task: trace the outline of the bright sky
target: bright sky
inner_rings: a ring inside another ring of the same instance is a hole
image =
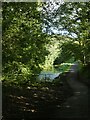
[[[56,0],[56,1],[55,0],[46,0],[47,1],[46,8],[48,8],[48,11],[50,14],[52,13],[60,7],[60,4],[63,4],[64,3],[63,1],[65,0]],[[58,28],[54,26],[52,26],[52,24],[50,22],[49,23],[52,27],[48,27],[48,30],[49,30],[48,34],[52,34],[53,32],[54,34],[62,34],[62,35],[68,34],[68,31],[65,30],[58,30]],[[75,34],[69,35],[70,37],[72,37],[72,38],[75,37],[76,38],[77,36]],[[58,17],[56,17],[55,19],[54,18],[52,18],[53,20],[53,22],[56,21],[56,19],[58,20]],[[43,29],[44,32],[46,31],[46,28]],[[55,3],[57,2],[58,4]],[[48,5],[49,5],[49,8]],[[61,29],[61,26],[60,26]],[[74,13],[75,14],[75,13]],[[53,16],[52,16],[53,17]]]

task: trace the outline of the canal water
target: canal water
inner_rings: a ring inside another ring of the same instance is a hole
[[[58,76],[59,76],[59,74],[63,73],[61,72],[57,71],[59,72],[47,71],[42,71],[39,76],[40,81],[41,80],[45,79],[43,80],[50,80],[51,81]]]
[[[41,71],[40,76],[39,74],[39,79],[42,80],[47,80],[51,81],[55,79],[53,78],[55,78],[67,70],[68,70],[68,69],[70,65],[65,65],[67,64],[63,65],[65,64],[61,65],[62,66],[59,65],[55,67],[53,66],[54,67],[50,70],[45,70]]]
[[[67,71],[74,72],[72,71],[77,71],[78,69],[78,63],[64,63],[61,65],[57,65],[59,66],[54,67],[50,70],[45,70],[41,71],[41,72],[38,78],[41,80],[47,80],[51,81],[55,79],[54,78],[58,77],[59,75]]]

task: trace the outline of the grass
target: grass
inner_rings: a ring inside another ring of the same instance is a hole
[[[58,72],[59,71],[63,73],[69,70],[71,65],[73,64],[67,63],[62,63],[64,64],[56,65],[55,64],[55,68]]]

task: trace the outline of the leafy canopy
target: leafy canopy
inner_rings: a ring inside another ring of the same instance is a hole
[[[41,15],[41,11],[37,11],[39,10],[37,9],[41,7],[41,4],[39,4],[36,2],[32,3],[33,2],[28,3],[3,3],[2,7],[3,9],[2,15],[3,19],[2,24],[3,28],[2,26],[3,33],[2,31],[3,47],[3,72],[6,79],[11,77],[11,79],[15,79],[15,80],[19,78],[19,79],[24,80],[30,79],[30,75],[31,76],[40,72],[41,68],[40,64],[41,65],[44,63],[45,59],[45,55],[47,55],[46,47],[45,46],[47,42],[46,38],[46,34],[42,32],[42,23],[43,21]]]

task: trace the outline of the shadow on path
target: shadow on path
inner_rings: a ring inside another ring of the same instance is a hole
[[[74,71],[75,66],[72,66],[73,70],[73,72],[70,72],[68,75],[68,82],[69,84],[72,88],[74,92],[74,95],[72,97],[68,98],[66,102],[62,104],[61,108],[58,109],[56,113],[57,114],[52,115],[56,118],[88,118],[88,87],[84,85],[85,84],[79,82],[78,80],[77,82],[77,74],[75,70]]]
[[[29,86],[29,88],[28,89],[24,89],[20,88],[21,89],[8,88],[4,86],[3,93],[4,93],[3,96],[3,120],[7,120],[7,119],[11,120],[15,119],[20,118],[20,120],[24,120],[34,118],[56,118],[88,118],[88,88],[84,84],[77,81],[77,67],[76,65],[72,65],[70,70],[71,71],[66,74],[66,79],[68,83],[71,87],[70,88],[68,87],[67,89],[67,85],[59,85],[55,87],[55,86],[48,85],[39,87],[41,88]],[[73,96],[71,96],[72,91],[71,91],[73,88]],[[69,93],[70,95],[67,94]],[[69,97],[70,96],[72,97]],[[67,102],[64,102],[65,101]]]

